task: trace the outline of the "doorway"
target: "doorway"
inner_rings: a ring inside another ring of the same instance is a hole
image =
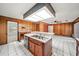
[[[53,33],[54,33],[53,30],[53,26],[48,26],[48,32]]]
[[[18,37],[18,29],[17,31],[18,26],[16,25],[19,25],[15,22],[8,21],[7,25],[7,29],[8,37],[7,35],[8,38],[7,43],[11,43],[12,42],[17,41]]]

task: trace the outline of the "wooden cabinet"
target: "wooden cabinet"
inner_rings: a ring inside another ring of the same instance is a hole
[[[34,42],[33,44],[30,40],[29,43],[29,49],[33,54],[34,52]]]
[[[54,33],[58,35],[60,35],[61,30],[60,29],[60,25],[58,24],[54,24],[53,27]]]
[[[60,28],[61,23],[60,25],[55,26],[57,27],[57,34],[60,35],[61,33],[61,26]],[[59,31],[59,29],[60,29],[60,30]]]
[[[32,23],[32,31],[36,31],[36,23]]]
[[[35,39],[33,39],[29,37],[28,42],[28,48],[31,53],[36,56],[50,56],[52,53],[52,39],[45,43],[39,41]]]
[[[65,27],[65,35],[67,36],[71,36],[72,34],[72,25],[70,24],[66,24]]]
[[[38,45],[35,44],[35,55],[40,56],[42,56],[42,46]]]
[[[56,35],[56,26],[57,25],[53,24],[53,31]]]
[[[61,35],[68,36],[72,36],[73,31],[72,27],[73,29],[72,23],[66,23],[62,24],[54,24],[53,27],[54,33],[57,35]]]
[[[6,44],[7,42],[7,23],[6,18],[0,17],[0,44]]]
[[[19,41],[23,39],[24,39],[24,34],[27,34],[29,32],[19,32]]]
[[[39,31],[39,24],[36,24],[36,31]]]
[[[66,27],[65,29],[65,24],[61,24],[59,25],[60,27],[60,35],[65,35],[65,31]]]
[[[48,32],[48,24],[43,22],[40,22],[39,27],[39,31],[42,32]]]

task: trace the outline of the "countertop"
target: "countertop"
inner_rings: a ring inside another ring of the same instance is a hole
[[[53,34],[52,33],[48,33],[40,32],[36,32],[34,33],[33,31],[32,33],[26,34],[24,34],[24,36],[30,37],[34,39],[42,42],[45,43],[52,39],[51,35],[52,37]],[[31,37],[34,35],[39,35],[37,33],[46,34],[47,36],[44,36],[48,39],[41,40],[43,39],[39,39],[35,37]],[[48,36],[49,34],[51,36]]]

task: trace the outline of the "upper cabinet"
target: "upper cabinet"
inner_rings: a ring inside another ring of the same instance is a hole
[[[48,24],[43,22],[40,22],[39,27],[39,31],[42,32],[48,32]]]
[[[25,21],[23,20],[19,20],[19,32],[31,32],[32,30],[32,22]]]
[[[0,16],[0,44],[6,44],[7,42],[7,18],[3,17]]]
[[[66,23],[62,24],[54,24],[53,26],[53,30],[56,35],[61,35],[68,36],[72,36],[73,31],[72,27],[73,29],[72,23]]]

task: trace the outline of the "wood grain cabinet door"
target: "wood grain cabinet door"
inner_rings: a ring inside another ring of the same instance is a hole
[[[1,19],[0,17],[0,44],[6,44],[7,42],[7,21],[3,18]]]
[[[38,56],[42,56],[43,52],[42,51],[42,46],[38,45],[35,45],[35,55]]]
[[[29,42],[29,49],[34,55],[34,42],[33,44],[30,40]]]

